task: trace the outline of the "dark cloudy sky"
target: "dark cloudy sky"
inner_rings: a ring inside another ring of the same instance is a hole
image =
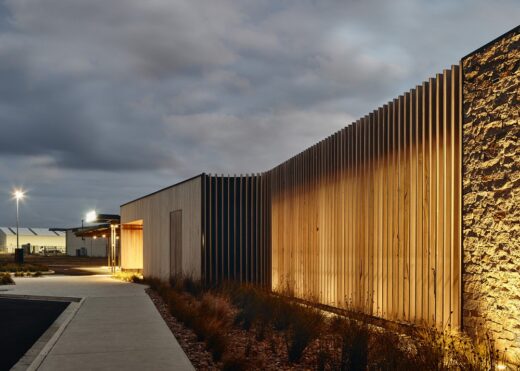
[[[201,172],[220,173],[260,172],[268,169],[454,63],[468,53],[517,25],[520,18],[520,0],[399,0],[385,1],[355,0],[345,1],[223,0],[0,0],[0,225],[15,225],[15,202],[9,198],[12,188],[19,186],[29,191],[21,210],[22,225],[40,227],[77,225],[85,212],[93,207],[102,212],[118,212],[122,203]]]

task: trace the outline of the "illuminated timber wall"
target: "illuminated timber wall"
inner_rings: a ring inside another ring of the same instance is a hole
[[[464,129],[463,195],[464,305],[464,328],[471,332],[478,330],[491,330],[501,349],[507,348],[512,359],[520,363],[520,26],[499,39],[463,59]]]
[[[324,304],[340,307],[352,307],[384,318],[409,322],[459,326],[461,313],[460,201],[461,195],[461,128],[460,121],[461,81],[459,65],[447,70],[282,164],[271,171],[272,225],[272,286],[275,291],[289,285],[298,296],[314,298]]]

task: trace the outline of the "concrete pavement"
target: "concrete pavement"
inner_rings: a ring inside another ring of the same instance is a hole
[[[118,281],[107,276],[49,276],[38,278],[16,278],[16,286],[7,286],[8,291],[2,291],[0,294],[83,298],[80,302],[72,303],[76,306],[60,317],[61,325],[47,349],[42,348],[39,357],[34,357],[33,368],[40,370],[186,370],[195,370],[144,290],[145,286]],[[62,317],[69,315],[68,320]]]

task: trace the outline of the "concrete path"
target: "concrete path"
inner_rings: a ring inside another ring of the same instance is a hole
[[[73,317],[61,330],[57,339],[39,366],[40,370],[195,370],[144,290],[145,286],[118,281],[107,276],[97,276],[50,276],[39,278],[17,278],[15,286],[1,286],[9,290],[0,292],[4,294],[84,298],[76,311],[69,315]]]

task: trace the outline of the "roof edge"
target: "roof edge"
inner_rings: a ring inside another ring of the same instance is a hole
[[[183,180],[174,184],[158,190],[140,197],[120,205],[120,207],[127,205],[145,198],[156,194],[164,191],[195,179],[201,177],[205,175],[205,173],[200,173],[190,178],[186,179]]]

